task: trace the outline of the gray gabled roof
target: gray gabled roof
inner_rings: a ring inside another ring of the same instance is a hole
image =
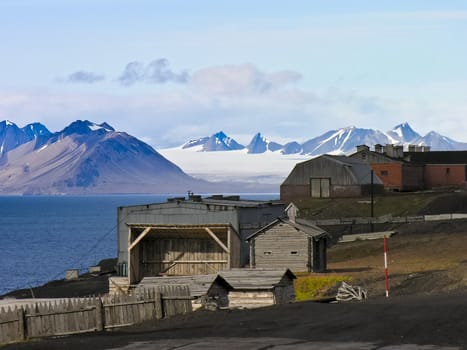
[[[160,286],[173,285],[188,285],[190,292],[190,296],[195,298],[203,296],[208,294],[209,290],[214,283],[218,283],[222,285],[229,290],[233,288],[226,282],[224,278],[216,274],[208,274],[206,275],[178,276],[144,277],[140,283],[138,284],[138,288],[152,288]]]
[[[297,277],[288,269],[262,269],[258,268],[254,269],[244,269],[240,268],[238,269],[233,269],[219,272],[219,275],[226,280],[228,284],[232,286],[234,290],[239,289],[249,289],[254,290],[263,289],[270,290],[280,285],[284,277],[287,277],[292,280]]]
[[[326,231],[322,229],[308,221],[303,219],[296,219],[295,222],[285,218],[278,218],[246,238],[247,242],[248,241],[260,234],[264,233],[272,227],[280,223],[282,223],[290,226],[296,230],[304,233],[310,237],[317,239],[329,235]]]

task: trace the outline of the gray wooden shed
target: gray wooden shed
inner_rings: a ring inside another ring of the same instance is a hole
[[[232,288],[229,292],[229,308],[254,308],[286,303],[295,301],[294,280],[297,277],[288,269],[232,269],[227,271],[222,271],[218,274],[225,279]]]
[[[202,308],[224,308],[228,306],[228,293],[232,288],[222,277],[217,274],[206,274],[208,275],[185,276],[163,277],[144,277],[137,287],[138,288],[150,289],[168,285],[187,285],[189,288],[193,311]]]
[[[322,156],[303,162],[296,164],[292,171],[280,186],[280,196],[281,200],[288,203],[297,198],[306,198],[304,197],[319,198],[356,197],[370,194],[371,190],[375,192],[381,192],[384,190],[381,180],[375,175],[372,181],[371,170],[369,164],[360,160],[351,158],[344,156],[322,155]]]
[[[328,233],[322,229],[304,220],[299,220],[293,221],[283,218],[278,218],[270,224],[256,232],[247,239],[250,244],[250,268],[287,268],[293,271],[302,272],[304,271],[325,272],[327,268],[327,241],[329,237]]]

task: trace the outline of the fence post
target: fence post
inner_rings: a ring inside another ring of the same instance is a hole
[[[103,331],[105,327],[104,321],[105,323],[104,316],[103,307],[102,302],[100,297],[98,297],[97,296],[95,305],[96,307],[96,325],[97,331]]]
[[[164,316],[164,309],[162,295],[159,291],[155,293],[154,301],[155,299],[155,315],[157,320],[162,319]]]
[[[18,334],[19,340],[26,340],[27,338],[27,334],[26,321],[24,309],[22,307],[18,307],[17,311],[18,325]]]

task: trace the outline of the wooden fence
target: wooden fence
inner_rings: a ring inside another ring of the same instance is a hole
[[[391,215],[385,215],[378,217],[364,217],[346,218],[332,219],[314,220],[310,220],[310,222],[318,226],[350,225],[374,224],[395,223],[411,223],[420,222],[439,221],[462,220],[467,220],[467,213],[453,213],[451,214],[427,215],[414,216],[398,217],[394,217]]]
[[[165,286],[149,290],[142,290],[130,296],[113,296],[78,299],[66,299],[53,302],[40,303],[11,308],[0,308],[0,344],[18,341],[39,337],[66,335],[105,330],[128,326],[146,321],[155,320],[179,314],[191,312],[192,308],[188,286]]]

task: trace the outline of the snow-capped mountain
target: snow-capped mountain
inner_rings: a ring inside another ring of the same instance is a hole
[[[12,133],[15,132],[18,137],[15,142],[8,143],[10,150],[6,152],[0,165],[0,194],[65,194],[108,193],[183,193],[189,189],[201,192],[215,191],[220,189],[238,191],[238,187],[219,183],[215,184],[194,178],[186,174],[176,165],[164,157],[150,146],[127,133],[115,131],[108,123],[96,124],[89,121],[75,121],[61,131],[53,134],[38,126],[25,127],[29,130],[35,130],[38,135],[30,141],[12,122],[0,124],[11,128],[0,141],[5,145],[13,139]]]
[[[238,144],[234,139],[227,136],[223,131],[220,131],[209,137],[203,137],[199,139],[191,140],[184,144],[181,148],[186,149],[196,147],[200,147],[202,152],[223,151],[227,151],[244,149],[245,146]]]
[[[195,150],[205,152],[231,150],[236,150],[246,148],[248,154],[260,154],[268,151],[275,152],[279,152],[284,155],[298,154],[302,155],[317,156],[323,154],[348,154],[353,153],[358,145],[366,145],[373,147],[377,144],[400,144],[407,147],[410,144],[431,146],[432,151],[440,150],[467,150],[467,143],[459,142],[433,132],[431,132],[423,137],[411,128],[412,127],[406,122],[396,126],[391,130],[386,132],[382,132],[378,130],[359,128],[352,126],[330,131],[301,143],[294,141],[289,142],[283,145],[279,143],[269,140],[258,133],[254,136],[249,144],[245,147],[239,144],[222,132],[215,134],[210,137],[205,137],[187,142],[182,148],[185,149],[200,146]],[[233,143],[236,147],[231,147]]]
[[[331,153],[342,154],[348,153],[354,151],[356,146],[364,144],[370,145],[387,143],[387,136],[381,132],[370,129],[360,129],[353,126],[352,127],[344,128],[337,130],[330,131],[320,136],[307,141],[301,145],[301,154],[316,155],[327,154]]]
[[[411,143],[418,145],[426,145],[431,147],[431,150],[455,151],[456,150],[467,150],[467,143],[459,142],[451,139],[438,133],[432,131],[422,137],[416,139]]]
[[[401,144],[414,143],[415,140],[421,137],[421,135],[414,131],[409,124],[406,122],[396,126],[391,130],[386,133],[389,137],[391,142],[389,143],[397,144]]]
[[[40,137],[44,137],[46,138],[51,135],[51,132],[43,125],[39,123],[35,123],[29,124],[22,128],[20,128],[14,123],[5,119],[4,121],[0,122],[0,158],[6,153],[11,150],[27,142],[31,141]]]
[[[267,140],[266,138],[261,135],[261,133],[257,133],[246,147],[248,151],[248,153],[255,154],[259,153],[263,153],[269,150],[273,152],[279,150],[283,148],[283,146],[278,143]]]

